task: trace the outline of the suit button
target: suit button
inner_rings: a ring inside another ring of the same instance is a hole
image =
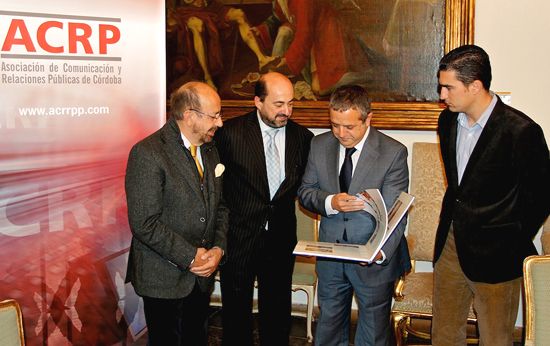
[[[348,222],[348,218],[347,218],[342,219],[346,222],[347,220]]]
[[[456,200],[455,198],[455,202],[458,204],[462,203],[461,202],[461,200],[457,198]]]
[[[204,222],[203,223],[207,220],[203,217],[200,217],[200,222]]]

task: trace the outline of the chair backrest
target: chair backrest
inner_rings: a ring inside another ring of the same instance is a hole
[[[543,227],[542,235],[541,236],[541,240],[543,252],[543,254],[548,255],[550,255],[550,217],[548,217]]]
[[[300,205],[298,201],[295,201],[296,205],[297,231],[297,236],[298,240],[317,241],[318,223],[317,221],[318,219],[317,215],[307,210]]]
[[[525,329],[526,340],[535,345],[550,345],[550,256],[530,256],[525,259],[524,264],[524,281],[526,309],[526,331]]]
[[[21,310],[19,304],[13,299],[0,301],[0,345],[7,346],[17,346],[24,345],[24,334]]]
[[[439,146],[437,143],[425,143],[418,142],[413,143],[410,193],[416,197],[408,217],[408,224],[407,239],[412,259],[422,261],[432,261],[436,230],[438,225],[442,201],[446,186],[444,175],[444,170],[440,155]]]

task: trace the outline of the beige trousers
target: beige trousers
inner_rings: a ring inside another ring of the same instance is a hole
[[[453,231],[451,226],[442,254],[435,265],[434,272],[433,318],[432,327],[432,342],[433,346],[454,345],[466,345],[466,323],[472,299],[477,317],[480,340],[480,345],[489,346],[513,346],[513,333],[517,316],[521,283],[521,278],[501,283],[493,284],[472,281],[467,278],[460,267],[457,255]]]

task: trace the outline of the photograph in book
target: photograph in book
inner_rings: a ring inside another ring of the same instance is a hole
[[[377,189],[368,189],[355,196],[364,201],[365,205],[363,209],[374,217],[376,224],[375,230],[366,244],[355,244],[333,243],[309,241],[298,241],[293,253],[297,255],[323,257],[365,262],[369,263],[373,261],[376,256],[393,232],[412,204],[414,197],[406,192],[401,192],[388,213],[386,206],[379,190]]]

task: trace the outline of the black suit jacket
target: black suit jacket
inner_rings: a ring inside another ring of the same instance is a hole
[[[215,138],[222,162],[226,168],[224,179],[224,196],[230,211],[227,259],[237,265],[247,266],[259,244],[260,235],[265,231],[266,222],[269,222],[269,249],[272,255],[280,254],[288,256],[292,251],[296,243],[296,229],[295,200],[300,182],[306,166],[312,134],[309,130],[289,120],[286,126],[285,159],[285,179],[271,201],[270,197],[263,142],[256,110],[245,115],[225,121],[223,127],[216,132]]]
[[[492,283],[503,282],[522,276],[522,264],[525,257],[536,253],[533,238],[550,211],[550,162],[548,149],[541,127],[524,114],[506,105],[499,99],[482,132],[469,160],[459,186],[456,160],[457,118],[458,114],[444,109],[439,118],[438,131],[442,156],[448,183],[448,187],[444,199],[435,244],[434,263],[439,259],[452,221],[459,262],[466,276],[472,281]]]
[[[156,298],[172,299],[185,297],[190,293],[197,281],[204,292],[213,288],[214,275],[207,278],[199,277],[189,271],[188,267],[195,256],[197,248],[202,247],[209,249],[216,246],[225,250],[228,221],[228,211],[223,202],[222,195],[222,176],[215,176],[215,168],[220,162],[216,148],[210,143],[203,144],[200,149],[204,168],[204,180],[202,190],[197,169],[189,151],[185,148],[177,123],[171,118],[161,129],[138,143],[131,149],[127,167],[125,183],[130,227],[133,235],[128,264],[128,268],[126,280],[131,282],[138,294]]]

